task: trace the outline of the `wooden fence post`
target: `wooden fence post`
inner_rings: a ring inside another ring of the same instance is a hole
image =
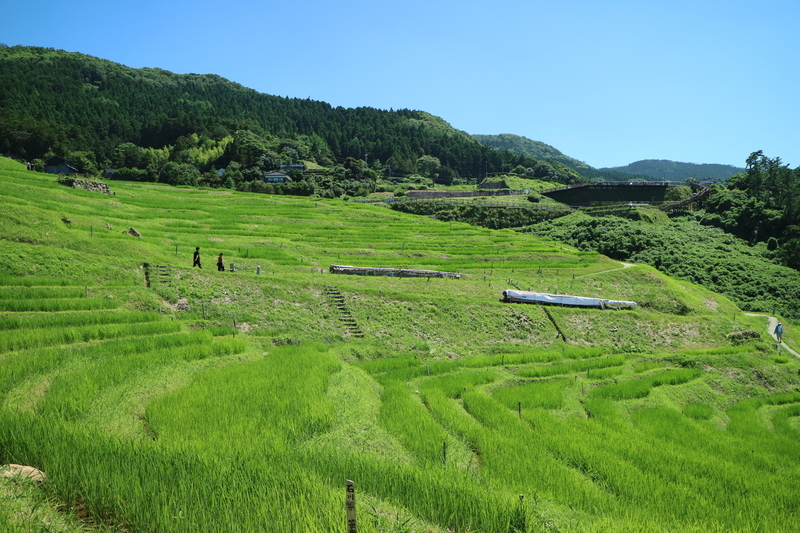
[[[354,482],[350,480],[346,480],[346,509],[347,533],[357,533],[356,510],[355,497]]]

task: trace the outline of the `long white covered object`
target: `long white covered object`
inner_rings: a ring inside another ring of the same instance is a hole
[[[368,275],[375,276],[412,277],[420,277],[449,278],[460,279],[461,273],[448,272],[429,270],[406,269],[373,267],[364,267],[341,265],[330,265],[328,270],[332,273],[337,274]]]
[[[624,307],[629,308],[637,307],[637,303],[632,301],[612,300],[599,298],[562,295],[515,290],[503,290],[503,301],[515,303],[531,303],[553,305],[559,305],[577,307],[584,307],[603,308],[607,307],[614,308]]]

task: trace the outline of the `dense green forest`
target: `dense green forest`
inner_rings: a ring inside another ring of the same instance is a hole
[[[693,178],[699,181],[704,180],[725,181],[735,174],[743,172],[745,169],[729,165],[715,164],[706,164],[686,163],[667,160],[641,160],[624,166],[599,169],[603,171],[611,171],[634,176],[647,176],[652,179],[670,181],[682,181]]]
[[[64,156],[83,173],[94,174],[105,168],[124,168],[128,178],[188,185],[232,186],[254,181],[254,177],[283,165],[305,161],[328,167],[343,165],[340,171],[329,174],[329,179],[362,181],[360,188],[370,188],[369,180],[378,175],[394,176],[418,173],[448,184],[456,180],[478,180],[488,173],[516,168],[533,169],[539,160],[483,146],[466,133],[453,128],[443,120],[422,111],[332,107],[327,103],[307,99],[285,98],[259,93],[215,75],[179,74],[152,68],[135,69],[91,56],[50,49],[16,46],[0,48],[0,152],[31,162],[51,154]],[[584,180],[577,172],[554,170],[547,178],[566,183]],[[231,170],[231,176],[217,179],[210,173],[222,169]],[[289,192],[303,194],[303,186]]]

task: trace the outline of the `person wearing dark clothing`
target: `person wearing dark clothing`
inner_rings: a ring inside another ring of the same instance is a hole
[[[196,250],[194,251],[193,260],[193,267],[196,266],[202,269],[200,257],[199,247],[196,247]]]
[[[223,255],[224,254],[220,253],[217,259],[218,272],[219,271],[223,271],[225,270],[224,265]]]

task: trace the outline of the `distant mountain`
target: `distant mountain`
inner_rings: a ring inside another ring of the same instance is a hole
[[[517,155],[529,157],[539,160],[559,163],[575,170],[585,177],[594,181],[626,181],[630,180],[649,181],[651,177],[643,175],[636,175],[632,176],[628,173],[621,173],[611,169],[597,169],[564,154],[555,148],[542,142],[529,139],[525,137],[511,134],[500,134],[498,135],[472,135],[480,144],[501,151],[506,151]]]
[[[730,165],[685,163],[666,160],[641,160],[625,166],[605,168],[600,170],[618,172],[626,174],[643,175],[659,180],[668,181],[683,181],[689,178],[717,180],[725,181],[733,175],[745,171],[745,169],[736,167]]]

